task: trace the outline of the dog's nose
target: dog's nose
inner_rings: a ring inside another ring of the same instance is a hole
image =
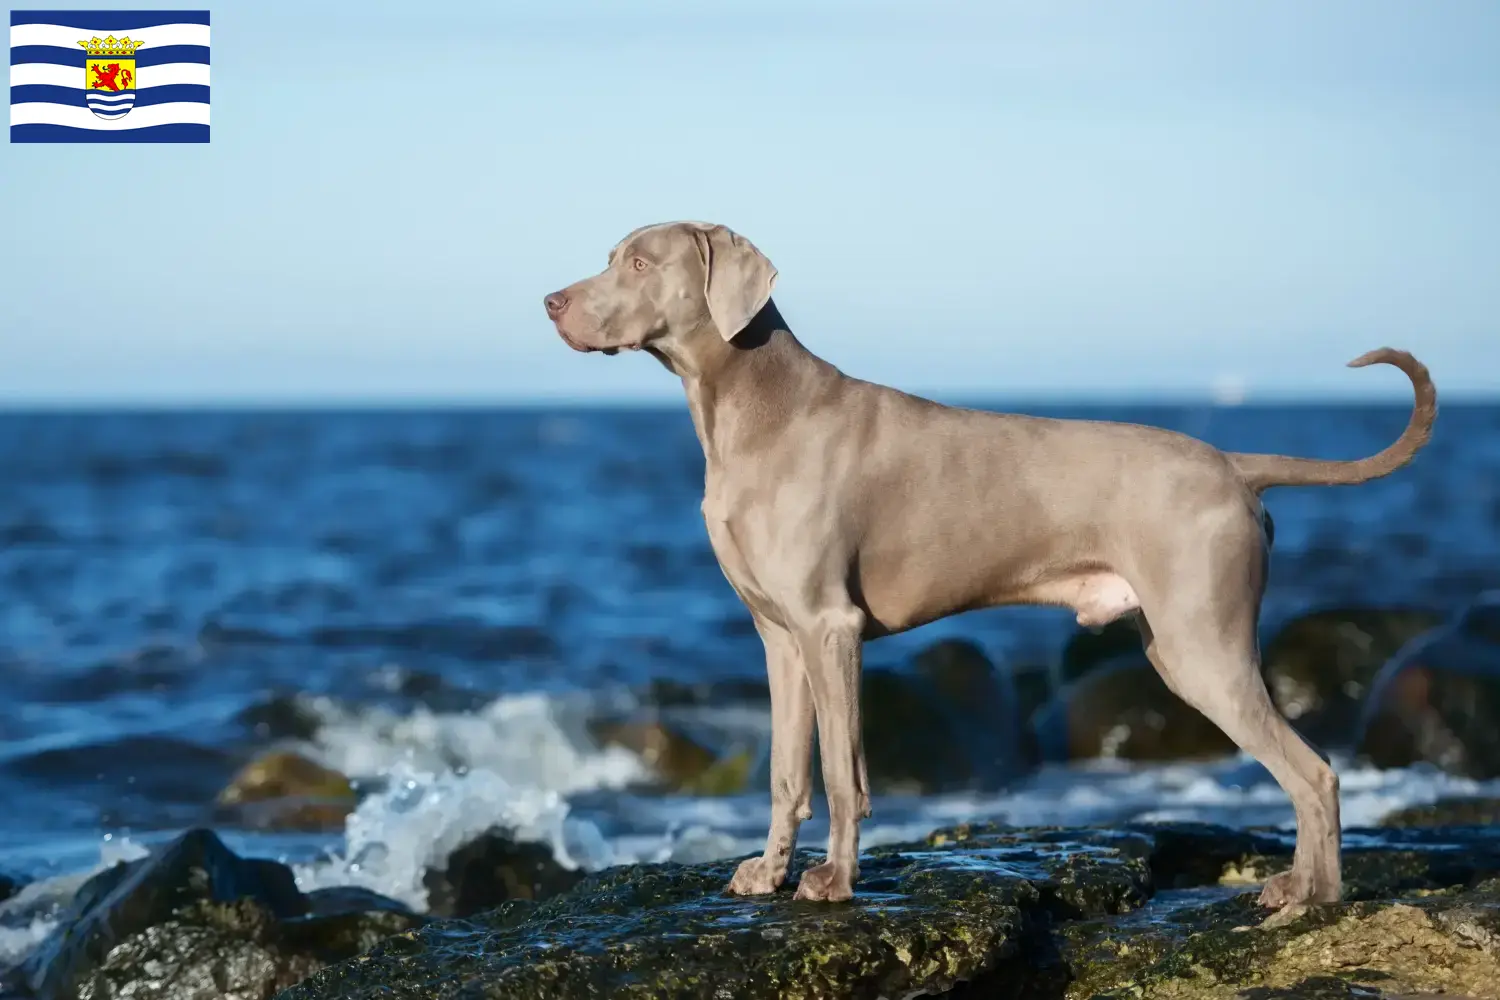
[[[554,320],[560,317],[565,311],[569,303],[568,297],[563,292],[555,292],[544,297],[544,304],[547,315]]]

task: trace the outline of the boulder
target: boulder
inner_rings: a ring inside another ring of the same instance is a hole
[[[1076,629],[1065,644],[1059,666],[1059,682],[1065,685],[1075,682],[1097,667],[1123,659],[1145,661],[1141,635],[1134,616],[1114,621],[1099,629]]]
[[[583,873],[564,868],[557,861],[551,848],[543,844],[513,841],[504,831],[491,830],[453,852],[442,870],[430,870],[425,877],[429,912],[438,916],[467,916],[490,909],[512,899],[540,901],[570,889],[583,878]]]
[[[1304,736],[1323,747],[1350,747],[1356,736],[1360,709],[1380,668],[1407,643],[1443,623],[1443,615],[1428,610],[1409,608],[1332,608],[1297,617],[1281,627],[1262,650],[1262,670],[1275,705]]]
[[[959,639],[941,640],[917,653],[907,671],[872,665],[863,670],[861,697],[863,733],[871,791],[877,794],[927,794],[961,790],[998,789],[1033,765],[1034,755],[1024,740],[1014,683],[974,643]]]
[[[731,795],[745,790],[752,767],[748,753],[737,753],[721,758],[718,753],[696,740],[671,720],[653,715],[647,717],[594,720],[589,725],[590,735],[602,746],[620,746],[637,754],[656,774],[664,790],[693,795]]]
[[[275,751],[261,756],[247,764],[230,782],[216,800],[217,820],[249,829],[324,832],[341,830],[358,800],[350,779],[340,773],[290,751]]]
[[[1057,762],[1097,758],[1160,761],[1217,758],[1237,752],[1235,745],[1216,725],[1171,692],[1143,654],[1120,658],[1093,669],[1063,689],[1030,720],[1042,759]]]
[[[1381,818],[1378,825],[1385,827],[1487,826],[1500,827],[1500,799],[1487,797],[1449,797],[1427,804],[1411,806],[1396,810]]]
[[[300,893],[289,868],[277,862],[239,858],[208,829],[191,830],[140,860],[114,865],[81,886],[54,930],[23,963],[0,980],[0,992],[40,1000],[102,1000],[127,997],[136,1000],[259,1000],[300,980],[326,964],[353,957],[387,935],[418,926],[423,920],[395,902],[358,889]]]
[[[1500,592],[1490,592],[1479,597],[1444,626],[1410,642],[1383,667],[1373,682],[1362,715],[1355,751],[1378,767],[1397,768],[1425,761],[1453,774],[1479,779],[1500,778]]]
[[[739,899],[723,892],[736,862],[632,866],[591,874],[570,891],[540,904],[514,900],[473,919],[440,921],[380,944],[360,959],[321,970],[279,1000],[456,1000],[469,997],[754,1000],[761,998],[920,996],[1164,1000],[1397,996],[1441,992],[1485,999],[1500,995],[1500,837],[1480,829],[1359,831],[1347,853],[1349,900],[1266,919],[1253,882],[1290,863],[1289,838],[1196,824],[1133,824],[1122,828],[1018,830],[987,826],[940,830],[925,841],[868,850],[854,900],[840,905],[796,903],[790,884],[771,896]],[[799,851],[794,870],[819,859]]]

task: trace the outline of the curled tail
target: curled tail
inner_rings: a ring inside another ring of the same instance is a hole
[[[1346,461],[1310,459],[1269,454],[1231,453],[1227,456],[1249,488],[1257,494],[1270,487],[1288,485],[1336,485],[1357,484],[1388,475],[1408,463],[1430,439],[1437,412],[1436,391],[1426,367],[1405,351],[1382,348],[1371,351],[1348,363],[1349,367],[1363,367],[1379,363],[1390,364],[1402,370],[1413,383],[1415,402],[1408,425],[1398,439],[1382,451],[1362,459]]]

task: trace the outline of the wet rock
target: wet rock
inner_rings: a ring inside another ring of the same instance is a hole
[[[1097,667],[1124,659],[1145,661],[1141,635],[1133,617],[1127,617],[1112,622],[1100,629],[1078,629],[1071,635],[1062,652],[1059,670],[1059,680],[1064,685],[1075,682]]]
[[[963,787],[976,780],[977,772],[962,730],[928,681],[906,672],[880,667],[865,668],[861,686],[861,705],[864,745],[871,791],[876,794],[922,794]],[[821,773],[815,774],[817,788],[821,788]]]
[[[1029,721],[1051,698],[1055,692],[1049,668],[1042,664],[1030,664],[1024,663],[1010,667],[1013,689],[1016,700],[1016,717],[1022,724],[1023,738],[1029,738],[1031,732]],[[1029,752],[1035,752],[1034,745]]]
[[[1480,779],[1500,777],[1500,591],[1481,595],[1447,624],[1410,642],[1383,667],[1373,682],[1362,716],[1356,752],[1377,766],[1390,769],[1427,761],[1450,773]]]
[[[357,796],[347,776],[292,752],[276,751],[261,756],[245,766],[219,795],[216,804],[218,819],[247,828],[265,830],[332,831],[342,829],[346,818],[356,804]]]
[[[1480,797],[1452,797],[1438,800],[1433,803],[1408,807],[1396,810],[1380,819],[1379,825],[1385,827],[1482,826],[1500,826],[1500,799]]]
[[[322,720],[302,696],[292,694],[276,694],[247,707],[236,716],[236,721],[252,733],[259,742],[266,742],[284,739],[310,740],[316,735]]]
[[[594,720],[589,725],[590,735],[602,746],[620,746],[637,754],[657,774],[665,790],[698,795],[729,795],[745,790],[751,770],[751,763],[747,753],[736,753],[721,759],[716,752],[698,741],[671,722],[661,718]]]
[[[79,889],[56,929],[21,966],[7,973],[0,987],[6,994],[45,1000],[127,998],[134,1000],[259,1000],[306,977],[326,964],[353,957],[383,937],[418,925],[423,920],[392,901],[357,889],[305,894],[297,890],[290,868],[276,862],[240,859],[209,830],[192,830],[143,859],[117,865],[91,878]]]
[[[1284,625],[1266,645],[1262,653],[1263,674],[1275,703],[1292,724],[1315,744],[1327,747],[1349,747],[1355,738],[1361,706],[1379,669],[1408,642],[1443,623],[1443,615],[1424,609],[1335,608],[1307,614]]]
[[[653,679],[643,693],[642,702],[663,708],[730,705],[735,704],[769,704],[769,686],[764,677],[759,678],[725,679],[693,683],[661,678]]]
[[[1362,997],[1442,991],[1482,998],[1500,997],[1500,837],[1478,829],[1349,831],[1350,900],[1267,921],[1248,872],[1280,870],[1289,862],[1290,839],[1198,824],[1134,824],[1121,829],[1017,830],[985,826],[939,830],[925,841],[868,850],[854,901],[818,906],[794,901],[790,886],[770,897],[739,899],[722,891],[736,863],[633,866],[590,875],[569,892],[539,904],[514,900],[474,919],[442,921],[380,943],[362,959],[322,970],[280,1000],[504,998],[739,998],[916,996],[1172,1000],[1330,996]]]
[[[978,646],[965,640],[943,640],[917,653],[909,671],[877,666],[864,669],[861,688],[862,726],[871,790],[877,794],[929,794],[947,791],[998,788],[1028,769],[1035,758],[1023,741],[1015,690],[1008,677],[998,670]]]
[[[443,870],[429,870],[425,879],[429,911],[436,916],[466,916],[491,909],[511,899],[541,901],[570,889],[583,878],[583,873],[566,869],[558,863],[550,847],[543,844],[514,841],[501,830],[492,830],[451,853]]]
[[[1235,753],[1237,749],[1216,725],[1172,693],[1142,654],[1096,667],[1061,691],[1033,717],[1031,724],[1043,760],[1062,761],[1098,758],[1159,761],[1213,758]]]
[[[24,881],[0,870],[0,903],[15,895],[25,885]]]

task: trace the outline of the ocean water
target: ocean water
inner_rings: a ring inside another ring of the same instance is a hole
[[[33,883],[0,908],[0,964],[16,959],[48,929],[53,911],[87,873],[210,818],[213,799],[240,764],[273,745],[292,746],[355,779],[365,797],[341,834],[222,832],[234,848],[291,862],[304,887],[359,883],[423,907],[423,872],[468,838],[498,823],[550,845],[563,864],[592,868],[629,860],[701,860],[758,850],[768,814],[765,789],[715,799],[641,792],[650,767],[628,750],[596,746],[588,720],[629,707],[651,681],[699,682],[764,676],[759,639],[716,565],[698,510],[704,465],[683,408],[613,410],[0,414],[0,801],[0,869]],[[1500,406],[1444,404],[1433,443],[1408,470],[1359,488],[1275,490],[1267,498],[1277,526],[1266,626],[1322,605],[1414,604],[1449,610],[1500,581]],[[1025,823],[1105,822],[1130,818],[1196,818],[1238,824],[1291,823],[1285,795],[1250,761],[1232,759],[1142,767],[1106,760],[1045,768],[996,793],[877,798],[865,844],[922,836],[937,826],[976,818]],[[1406,406],[1027,408],[1027,412],[1137,421],[1187,431],[1226,448],[1348,459],[1379,450],[1405,426]],[[1061,610],[1007,609],[971,613],[866,646],[866,663],[898,666],[939,637],[969,637],[999,664],[1053,662],[1074,625]],[[1344,823],[1360,826],[1403,804],[1496,789],[1422,768],[1382,771],[1342,758]],[[763,705],[729,703],[685,711],[722,745],[762,751],[770,728]],[[801,843],[819,847],[827,827],[818,801]],[[298,706],[296,727],[275,721],[286,704]]]

